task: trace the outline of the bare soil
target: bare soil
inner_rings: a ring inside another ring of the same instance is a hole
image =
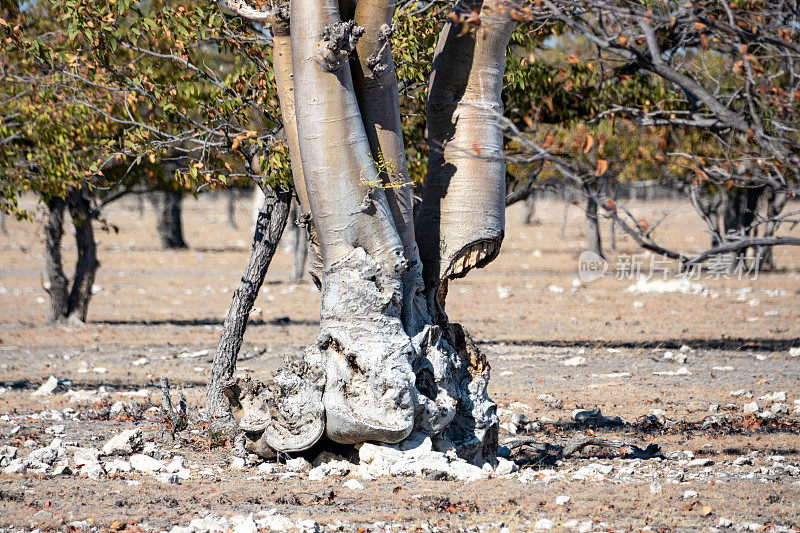
[[[0,445],[18,445],[22,456],[53,441],[47,429],[63,423],[65,444],[97,447],[123,429],[139,426],[165,457],[177,453],[186,458],[193,476],[177,485],[159,483],[150,474],[130,473],[94,480],[78,475],[0,474],[0,528],[64,529],[85,519],[91,528],[168,529],[207,514],[238,515],[272,509],[295,520],[310,518],[332,530],[339,519],[345,530],[436,529],[530,530],[544,517],[563,529],[573,520],[593,523],[597,529],[661,528],[694,529],[716,526],[723,517],[744,528],[743,523],[800,528],[800,477],[791,469],[800,466],[800,415],[792,412],[800,395],[800,358],[791,356],[789,348],[800,346],[800,250],[788,246],[774,250],[779,270],[740,280],[735,276],[691,280],[705,287],[697,294],[628,292],[635,281],[613,272],[621,258],[642,252],[618,232],[617,252],[608,252],[612,273],[592,283],[574,283],[583,240],[581,208],[571,207],[565,238],[558,237],[562,203],[539,202],[536,226],[522,226],[520,208],[510,208],[507,234],[500,257],[488,267],[450,285],[447,313],[470,331],[492,363],[491,395],[501,407],[501,421],[508,422],[512,413],[523,413],[541,425],[528,436],[556,445],[591,434],[628,440],[643,448],[655,442],[662,450],[656,459],[627,459],[598,448],[549,465],[524,446],[514,457],[522,466],[521,473],[472,483],[416,478],[383,478],[364,482],[363,492],[343,488],[341,477],[310,482],[305,476],[286,477],[280,464],[274,474],[260,475],[255,465],[231,470],[230,444],[212,441],[200,423],[179,434],[173,441],[160,413],[151,409],[141,420],[107,419],[106,409],[115,401],[133,398],[145,407],[161,404],[157,384],[162,375],[183,389],[191,406],[202,407],[203,389],[224,314],[249,252],[249,205],[240,201],[237,230],[226,227],[224,201],[207,196],[184,201],[184,229],[189,251],[162,251],[155,235],[155,217],[148,205],[140,217],[133,199],[110,206],[105,216],[120,232],[98,233],[100,267],[87,325],[44,326],[47,295],[43,288],[43,236],[38,223],[8,221],[9,234],[0,236]],[[319,296],[313,283],[289,284],[290,254],[281,248],[274,261],[247,330],[239,371],[265,377],[288,355],[316,338]],[[691,207],[668,201],[628,204],[634,214],[653,223],[666,216],[654,234],[666,245],[690,252],[704,248],[709,240]],[[762,412],[775,403],[757,398],[785,390],[788,411],[767,420],[742,411],[746,398],[729,394],[739,389],[751,394]],[[594,408],[623,420],[623,426],[591,428],[573,422],[573,410]],[[67,392],[34,398],[30,394],[50,376],[72,380]],[[587,479],[574,479],[579,468],[594,463],[612,466],[610,474]],[[714,463],[697,467],[675,453],[684,450]],[[67,262],[73,262],[74,246],[71,235],[64,237]],[[752,464],[734,465],[734,459],[753,452]],[[564,360],[584,356],[585,364],[566,367]],[[96,394],[74,402],[75,391]],[[572,498],[565,506],[554,503],[563,494]],[[720,414],[709,412],[709,404],[720,404]],[[557,402],[539,400],[541,394],[551,394]],[[501,442],[517,437],[501,432]]]

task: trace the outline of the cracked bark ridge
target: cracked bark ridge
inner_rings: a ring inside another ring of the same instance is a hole
[[[443,327],[429,325],[412,340],[418,356],[413,363],[418,394],[415,416],[415,430],[429,435],[455,448],[457,455],[473,464],[481,465],[487,462],[495,465],[498,440],[499,421],[496,413],[496,405],[489,397],[487,391],[490,374],[490,367],[484,356],[459,324],[453,323]]]
[[[378,34],[377,38],[381,46],[367,58],[366,63],[368,67],[372,72],[375,78],[380,78],[389,68],[391,60],[390,41],[393,31],[392,27],[388,24],[382,24],[378,30]]]
[[[229,381],[223,389],[231,404],[239,427],[245,438],[244,446],[247,451],[266,458],[276,457],[276,451],[291,453],[306,450],[318,441],[324,431],[324,408],[322,402],[325,374],[320,363],[320,353],[313,346],[306,351],[305,356],[286,360],[283,366],[276,371],[271,386],[246,377]]]
[[[358,39],[362,36],[365,31],[363,27],[357,25],[353,19],[345,22],[334,22],[325,26],[322,37],[318,47],[315,59],[319,66],[324,70],[328,72],[337,72],[342,66],[348,62],[351,53],[355,50]]]
[[[372,440],[391,443],[398,442],[412,432],[414,421],[415,379],[411,366],[413,348],[400,319],[400,311],[402,290],[399,273],[404,269],[405,263],[400,252],[394,264],[379,264],[361,248],[355,248],[350,254],[332,264],[323,281],[319,345],[326,363],[327,379],[324,397],[327,435],[331,440],[342,443],[356,443]]]

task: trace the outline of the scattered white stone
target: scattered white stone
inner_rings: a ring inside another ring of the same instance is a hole
[[[293,472],[300,473],[307,472],[311,470],[311,465],[309,461],[301,457],[296,458],[288,460],[285,465],[285,469],[289,472]]]
[[[246,464],[246,462],[244,458],[240,457],[235,457],[231,460],[230,467],[233,470],[240,470],[244,468]]]
[[[129,462],[119,458],[115,458],[114,460],[108,461],[104,464],[104,468],[107,473],[111,475],[118,473],[129,472],[133,469]]]
[[[163,462],[147,455],[141,454],[135,454],[130,457],[130,464],[135,470],[147,473],[153,473],[159,471],[164,470],[165,466]]]
[[[163,484],[179,484],[180,477],[175,473],[160,473],[155,476],[156,481]]]
[[[205,350],[200,350],[195,352],[187,353],[183,353],[179,356],[182,358],[197,358],[206,356],[210,353],[208,349],[203,349]]]
[[[100,451],[93,448],[79,447],[74,449],[73,456],[74,466],[79,467],[89,463],[95,463],[99,461]]]
[[[777,414],[780,413],[785,414],[789,412],[789,408],[787,404],[778,402],[780,403],[774,403],[770,408],[772,412]]]
[[[15,474],[24,472],[27,468],[25,462],[21,459],[15,459],[10,461],[3,469],[4,474]]]
[[[555,293],[563,293],[564,291],[565,290],[561,287],[554,285],[550,285],[548,288],[549,291]]]
[[[83,465],[80,469],[80,475],[85,476],[90,479],[99,479],[105,476],[106,472],[102,466],[99,462],[91,462]]]
[[[692,375],[690,371],[685,367],[681,367],[681,368],[675,371],[664,371],[654,372],[653,375],[668,376],[687,376]]]
[[[190,522],[189,527],[194,533],[208,533],[227,532],[230,527],[230,521],[226,518],[217,516],[212,513],[203,518],[194,519]]]
[[[351,479],[349,480],[343,484],[343,487],[352,490],[362,490],[364,489],[364,485],[356,479]]]
[[[231,518],[231,523],[234,527],[233,528],[234,533],[257,533],[258,529],[259,529],[253,517],[251,512],[248,516],[236,516]]]
[[[586,365],[586,358],[580,356],[576,356],[567,359],[563,361],[563,365],[566,366],[575,367],[582,366]]]
[[[295,524],[295,528],[304,533],[316,533],[322,530],[321,529],[318,523],[311,519],[299,519]]]
[[[260,474],[271,474],[275,472],[275,468],[273,464],[271,463],[264,462],[259,465],[257,469]]]
[[[789,349],[789,353],[790,357],[800,357],[800,347],[792,347]]]
[[[698,459],[691,460],[688,464],[688,466],[693,467],[703,467],[713,465],[714,461],[709,458],[696,458]]]
[[[613,466],[599,463],[591,463],[591,464],[583,466],[574,472],[571,477],[576,480],[601,479],[610,474],[613,470]]]
[[[37,397],[50,395],[54,393],[58,386],[58,379],[51,375],[37,390],[31,393],[31,397]]]
[[[757,403],[755,402],[748,402],[750,403],[745,403],[743,407],[743,411],[745,414],[750,413],[754,413],[759,411],[759,407]]]
[[[501,299],[508,299],[511,294],[510,288],[499,285],[496,287],[498,298]]]
[[[625,291],[636,294],[655,293],[660,294],[677,292],[687,294],[697,294],[708,295],[708,288],[702,284],[693,284],[686,278],[679,279],[661,280],[657,279],[651,280],[641,277],[636,284],[629,286]]]
[[[717,527],[722,528],[729,528],[734,524],[731,520],[721,516],[717,524]]]
[[[555,528],[555,523],[548,519],[544,518],[537,521],[534,525],[534,530],[550,530]]]
[[[92,367],[92,372],[99,374],[104,374],[108,372],[107,368],[105,367],[94,367],[93,369]]]
[[[498,463],[495,469],[495,475],[501,476],[510,474],[518,470],[516,463],[508,459],[500,457],[498,459]]]
[[[141,450],[144,444],[142,432],[141,428],[134,428],[132,429],[124,430],[107,441],[103,447],[103,455],[129,455]]]
[[[65,433],[66,427],[65,425],[61,424],[57,425],[54,425],[49,427],[45,429],[45,433],[47,434],[54,435],[62,435]]]
[[[698,496],[698,492],[697,492],[693,490],[686,490],[683,495],[684,500],[685,499],[690,499],[695,498]]]
[[[663,488],[662,488],[661,484],[656,481],[655,481],[650,484],[649,488],[649,492],[652,494],[659,494],[663,492]]]
[[[134,366],[141,366],[145,365],[149,363],[149,359],[145,357],[141,357],[132,362],[133,367]]]
[[[561,495],[556,497],[555,501],[556,505],[562,506],[565,505],[571,501],[571,497],[566,495]]]
[[[166,471],[170,473],[176,473],[181,470],[185,468],[185,459],[179,455],[175,455],[166,467]]]

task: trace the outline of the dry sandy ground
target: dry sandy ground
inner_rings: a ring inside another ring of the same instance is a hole
[[[541,203],[536,226],[521,226],[516,208],[509,211],[508,233],[500,256],[491,266],[451,285],[448,307],[450,318],[463,323],[486,351],[493,368],[490,392],[501,407],[501,421],[508,422],[512,413],[522,413],[541,424],[529,435],[554,446],[593,433],[628,440],[642,447],[657,443],[663,452],[654,459],[626,459],[595,449],[551,465],[524,465],[520,472],[473,483],[415,478],[363,479],[364,491],[342,488],[348,477],[309,481],[306,475],[289,476],[279,464],[275,473],[261,474],[255,464],[231,470],[229,449],[214,447],[200,424],[189,428],[172,441],[159,413],[146,410],[141,420],[107,419],[107,406],[143,388],[135,400],[145,407],[161,403],[155,385],[162,374],[184,389],[191,406],[202,406],[202,390],[224,313],[248,251],[247,205],[240,203],[238,230],[225,227],[224,203],[207,198],[185,201],[185,232],[190,251],[160,251],[149,207],[140,218],[132,200],[111,207],[106,216],[120,233],[98,233],[100,268],[86,326],[43,327],[47,298],[42,288],[42,234],[35,224],[8,221],[9,234],[0,236],[0,445],[14,445],[22,457],[60,437],[65,446],[99,446],[122,429],[140,427],[161,457],[184,456],[192,475],[178,485],[159,483],[153,475],[131,472],[94,480],[80,475],[0,474],[0,528],[64,529],[68,527],[170,529],[212,512],[223,517],[273,510],[293,520],[311,519],[330,529],[360,530],[441,529],[530,530],[544,518],[557,528],[636,529],[640,528],[695,529],[732,521],[739,529],[767,526],[800,527],[800,428],[794,402],[800,399],[800,361],[789,348],[800,346],[800,251],[791,247],[774,251],[780,271],[742,280],[700,278],[698,294],[627,292],[634,281],[613,276],[574,288],[583,226],[580,209],[573,206],[565,240],[558,237],[561,204]],[[240,371],[263,376],[276,367],[284,354],[298,351],[315,337],[319,295],[311,283],[288,284],[289,255],[283,250],[276,256],[247,333]],[[690,252],[701,248],[708,240],[691,208],[671,202],[628,205],[636,215],[654,222],[666,216],[655,235],[667,245]],[[572,422],[573,409],[596,407],[626,423],[620,427],[592,429]],[[740,389],[752,394],[761,412],[782,403],[788,412],[766,419],[742,411],[747,398],[729,394]],[[71,381],[68,390],[44,397],[30,396],[50,375]],[[624,255],[640,253],[628,239],[619,239],[617,253],[608,253],[612,269]],[[529,447],[512,456],[522,464],[537,456]],[[606,465],[588,477],[579,470],[595,463]],[[787,400],[757,398],[785,390]],[[685,450],[714,464],[691,463]],[[567,367],[563,361],[580,355],[585,363]],[[555,504],[558,496],[571,497],[565,505]],[[709,413],[709,404],[720,404],[719,413]],[[67,258],[75,248],[66,238]],[[752,453],[742,465],[732,461]]]

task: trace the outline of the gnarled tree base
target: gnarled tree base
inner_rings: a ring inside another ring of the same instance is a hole
[[[224,388],[246,440],[245,449],[265,458],[274,458],[277,452],[297,452],[310,448],[325,434],[332,441],[347,444],[370,442],[399,443],[413,432],[428,436],[475,466],[496,462],[498,427],[496,406],[487,393],[490,371],[489,364],[459,324],[427,324],[410,339],[400,319],[400,285],[397,265],[381,265],[359,247],[350,254],[332,265],[325,277],[319,341],[299,358],[287,361],[275,374],[272,384],[268,385],[247,378],[230,381]]]

